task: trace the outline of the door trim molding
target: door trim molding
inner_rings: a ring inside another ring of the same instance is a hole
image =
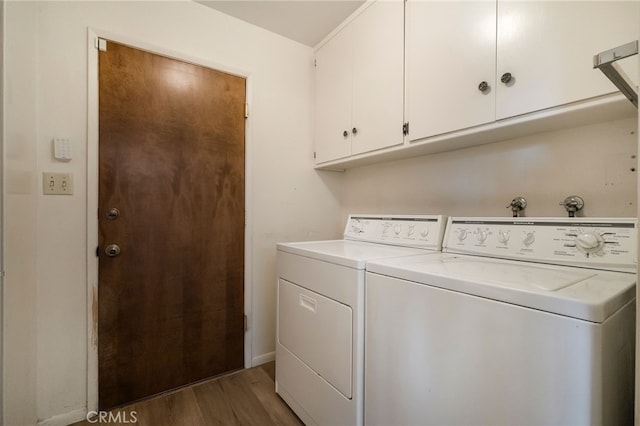
[[[252,77],[250,72],[171,50],[144,41],[108,31],[89,27],[87,33],[88,64],[87,101],[87,312],[87,411],[96,411],[98,407],[98,318],[97,314],[98,304],[98,259],[95,252],[98,245],[98,173],[99,113],[98,95],[99,91],[98,80],[98,50],[94,44],[97,37],[128,45],[134,48],[242,77],[246,79],[246,103],[251,106],[252,94]],[[253,225],[252,210],[252,179],[251,120],[247,119],[245,123],[245,235],[244,290],[244,312],[248,319],[248,326],[244,338],[244,365],[247,369],[252,366],[252,257],[252,229]]]

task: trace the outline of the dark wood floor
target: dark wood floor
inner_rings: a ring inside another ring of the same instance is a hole
[[[261,426],[276,425],[299,425],[303,424],[275,392],[275,363],[271,362],[254,368],[244,370],[194,385],[111,411],[110,425],[166,426],[257,425]],[[83,421],[72,426],[87,426],[103,423]],[[119,417],[120,422],[114,422]]]

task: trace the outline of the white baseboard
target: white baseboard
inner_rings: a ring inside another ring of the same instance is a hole
[[[257,356],[252,358],[252,365],[253,367],[270,362],[275,360],[275,351],[268,353]]]
[[[86,419],[87,412],[87,408],[82,408],[63,414],[57,415],[47,419],[43,420],[39,420],[37,424],[39,426],[66,426],[70,424],[78,422]]]

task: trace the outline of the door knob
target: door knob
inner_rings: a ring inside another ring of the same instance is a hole
[[[110,208],[106,213],[106,218],[109,220],[114,220],[118,218],[120,214],[120,212],[117,208],[113,207],[115,208]]]
[[[109,244],[105,249],[105,254],[110,257],[115,257],[119,255],[121,251],[120,247],[116,244]]]

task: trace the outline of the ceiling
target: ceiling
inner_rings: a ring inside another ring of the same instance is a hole
[[[354,11],[363,4],[365,0],[290,0],[286,1],[276,0],[195,0],[199,3],[288,38],[312,47],[316,45]]]

